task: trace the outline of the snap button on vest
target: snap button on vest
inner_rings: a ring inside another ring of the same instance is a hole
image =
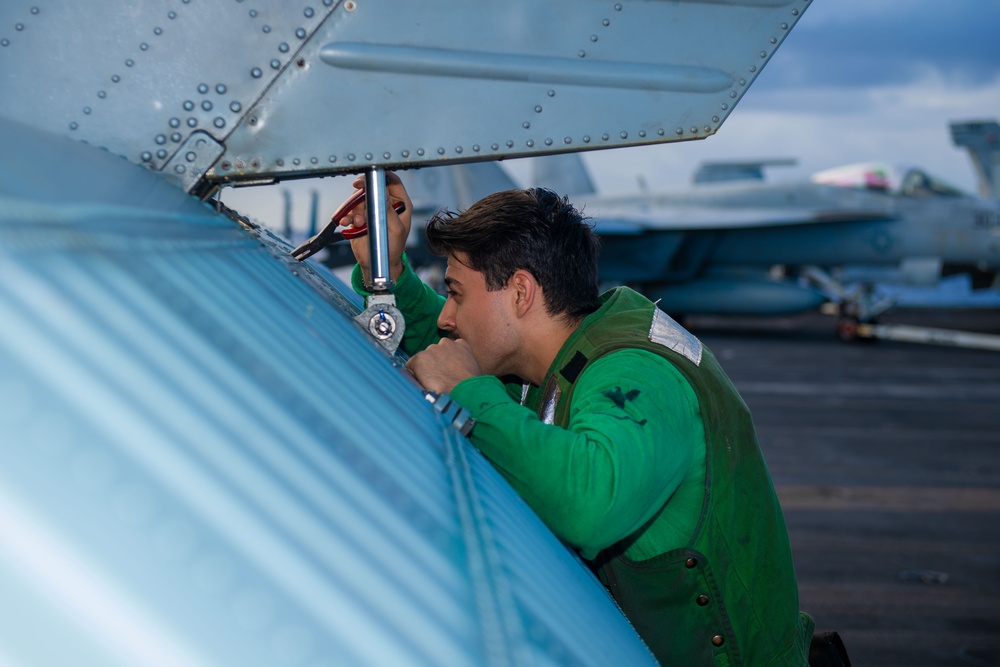
[[[687,568],[693,568],[697,566],[698,562],[696,558],[688,558],[685,563]]]
[[[713,645],[719,647],[717,646],[721,646],[724,642],[724,638],[720,635],[716,635],[711,640]]]
[[[696,603],[700,606],[706,606],[709,602],[709,598],[705,595],[699,595],[696,599]]]

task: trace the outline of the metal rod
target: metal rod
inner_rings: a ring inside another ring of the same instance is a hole
[[[387,194],[386,177],[384,168],[373,166],[368,169],[365,175],[366,198],[369,247],[371,260],[371,276],[373,292],[387,292],[390,286],[388,236],[386,206]]]

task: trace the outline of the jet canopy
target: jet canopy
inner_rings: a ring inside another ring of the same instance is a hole
[[[815,174],[810,178],[814,183],[832,185],[840,187],[880,191],[890,194],[915,197],[935,196],[954,197],[965,196],[964,192],[919,168],[881,163],[872,162],[854,164],[825,170]]]

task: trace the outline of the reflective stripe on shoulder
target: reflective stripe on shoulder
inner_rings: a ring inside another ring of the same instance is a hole
[[[659,308],[655,308],[648,337],[650,341],[664,346],[682,355],[696,365],[700,365],[703,347],[700,341]]]

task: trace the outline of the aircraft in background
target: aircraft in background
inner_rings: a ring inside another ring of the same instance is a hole
[[[770,315],[812,310],[831,299],[840,305],[839,334],[852,338],[859,323],[870,323],[894,304],[875,289],[876,284],[932,286],[944,276],[960,273],[972,275],[974,287],[997,290],[1000,261],[1000,207],[996,199],[996,165],[1000,156],[996,122],[952,123],[956,144],[968,147],[979,172],[982,196],[967,194],[920,168],[867,163],[824,170],[805,182],[769,183],[764,180],[764,168],[795,163],[789,160],[706,163],[694,175],[694,188],[600,198],[578,154],[535,157],[533,183],[566,194],[594,220],[602,241],[601,278],[606,284],[629,284],[642,291],[675,317],[693,314]],[[460,209],[488,192],[516,186],[498,164],[448,167],[455,185],[452,191],[437,189],[438,198],[452,197]]]

